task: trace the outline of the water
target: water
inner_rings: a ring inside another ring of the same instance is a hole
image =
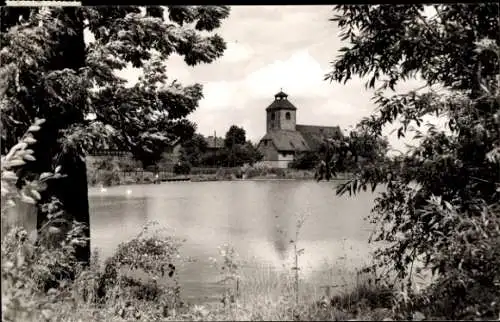
[[[126,241],[137,234],[148,221],[156,221],[163,227],[168,227],[172,233],[187,240],[182,248],[182,254],[196,258],[199,262],[183,267],[180,276],[185,298],[196,299],[211,297],[219,272],[209,264],[209,257],[216,257],[218,253],[217,247],[226,242],[233,245],[243,260],[279,268],[289,259],[291,247],[290,239],[294,238],[297,218],[303,215],[307,218],[300,232],[299,246],[306,249],[300,259],[301,272],[306,278],[324,269],[326,263],[330,266],[348,265],[348,269],[359,266],[368,261],[370,249],[367,242],[372,226],[362,219],[371,209],[375,195],[367,192],[352,198],[347,196],[341,197],[335,195],[335,183],[319,183],[311,181],[282,181],[178,182],[157,185],[141,185],[110,187],[104,192],[97,188],[89,189],[91,213],[91,226],[92,248],[98,248],[102,258],[110,256],[120,242]]]

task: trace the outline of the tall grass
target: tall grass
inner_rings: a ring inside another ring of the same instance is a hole
[[[352,288],[340,291],[333,285],[336,278],[331,267],[325,266],[328,277],[311,274],[307,279],[301,272],[300,256],[307,251],[300,247],[300,232],[307,218],[304,214],[297,217],[293,238],[290,242],[292,249],[290,260],[280,267],[249,261],[242,261],[233,247],[226,243],[220,249],[219,259],[212,259],[215,268],[221,272],[221,281],[225,286],[220,303],[197,308],[206,309],[207,315],[203,318],[212,318],[222,320],[269,320],[273,321],[288,320],[342,320],[362,316],[366,318],[389,318],[393,313],[389,310],[393,292],[389,286],[379,283],[377,278],[365,272],[360,272],[355,280],[351,281]],[[281,228],[276,227],[280,234],[287,234]],[[343,287],[349,283],[345,279]]]

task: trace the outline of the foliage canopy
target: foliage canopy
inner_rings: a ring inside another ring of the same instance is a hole
[[[349,42],[341,51],[326,79],[345,83],[355,75],[368,79],[366,86],[377,90],[374,99],[379,109],[372,115],[362,120],[358,126],[375,138],[380,137],[384,126],[397,121],[402,122],[397,136],[412,135],[420,142],[402,155],[391,160],[377,159],[357,171],[354,178],[338,188],[338,193],[353,192],[383,184],[386,188],[377,199],[370,219],[379,225],[372,239],[386,244],[376,254],[381,263],[392,264],[401,277],[411,277],[414,261],[420,260],[438,276],[436,287],[431,295],[443,305],[453,318],[465,318],[474,315],[488,317],[500,310],[496,302],[490,307],[491,299],[498,298],[500,238],[499,198],[500,186],[500,97],[499,76],[500,66],[499,5],[494,3],[474,4],[433,5],[434,14],[426,16],[423,5],[340,5],[335,8],[337,14],[332,20],[340,26],[342,39]],[[419,76],[425,86],[407,93],[387,95],[400,82]],[[424,118],[433,115],[447,119],[446,129],[440,129],[431,124],[422,129]]]
[[[191,137],[196,127],[185,118],[197,107],[202,95],[202,86],[198,84],[185,86],[168,76],[165,62],[170,55],[179,54],[189,66],[212,62],[223,54],[225,43],[221,37],[213,32],[230,13],[227,6],[195,6],[141,7],[124,6],[118,7],[18,8],[2,8],[0,51],[1,68],[0,73],[1,140],[2,154],[7,154],[38,117],[46,121],[34,137],[33,152],[34,160],[17,169],[20,187],[45,172],[53,172],[59,165],[66,179],[52,185],[41,195],[40,205],[55,196],[62,202],[66,211],[76,220],[89,225],[86,173],[83,158],[85,151],[114,148],[133,152],[140,160],[155,159],[170,143]],[[141,68],[143,72],[136,84],[129,86],[115,72],[130,66]],[[90,41],[84,36],[89,31],[94,38]],[[87,261],[90,251],[88,246],[85,254]],[[39,216],[39,226],[43,216]]]

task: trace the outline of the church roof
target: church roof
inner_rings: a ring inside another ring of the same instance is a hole
[[[296,126],[296,131],[286,130],[276,130],[268,132],[260,141],[268,140],[272,141],[278,151],[293,151],[297,152],[312,151],[317,151],[325,138],[337,138],[342,136],[342,132],[338,126],[331,127],[331,126],[298,125],[297,125]]]
[[[300,132],[287,130],[276,130],[269,132],[263,137],[261,141],[266,140],[271,140],[275,146],[278,151],[295,151],[300,152],[309,150],[309,147]]]
[[[302,134],[302,136],[311,150],[317,150],[325,138],[337,138],[342,137],[342,133],[339,126],[324,126],[306,125],[302,125],[296,124],[296,130]]]
[[[218,137],[214,138],[214,136],[209,136],[204,138],[207,144],[207,147],[211,149],[215,149],[224,147],[224,138]]]
[[[266,111],[273,110],[279,110],[284,109],[293,110],[297,110],[297,108],[287,99],[288,95],[282,91],[281,91],[276,94],[275,95],[275,99],[266,109]]]
[[[284,98],[288,97],[288,94],[284,93],[281,89],[280,92],[279,91],[276,95],[275,93],[275,98],[282,97],[280,98]]]

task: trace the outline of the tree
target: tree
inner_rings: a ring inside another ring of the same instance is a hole
[[[151,135],[151,130],[155,131],[158,129],[151,128],[146,132],[141,133],[140,136],[141,143],[133,146],[131,150],[133,154],[134,159],[141,161],[143,168],[157,165],[166,149],[172,148],[175,144],[188,141],[194,134],[196,129],[195,125],[185,119],[183,122],[179,122],[170,128],[171,133],[177,137],[177,140],[170,139],[166,140],[166,137],[161,136]],[[155,121],[160,124],[161,124],[161,121]]]
[[[235,125],[232,125],[226,134],[224,141],[225,148],[219,153],[218,159],[228,166],[240,166],[246,163],[252,164],[262,159],[262,155],[250,141],[246,141],[246,133],[244,129]]]
[[[365,164],[376,161],[380,162],[387,158],[388,146],[388,140],[384,137],[374,137],[365,129],[361,127],[357,127],[346,137],[343,135],[338,137],[325,140],[320,144],[318,151],[310,151],[299,154],[297,158],[292,162],[290,166],[297,169],[318,169],[322,174],[320,178],[330,179],[336,176],[335,171],[340,172],[352,172],[364,167]]]
[[[319,153],[316,152],[318,151],[307,151],[299,154],[296,157],[289,165],[289,167],[296,169],[307,170],[315,169],[319,162],[320,162],[320,158]]]
[[[226,134],[224,142],[226,148],[232,148],[235,144],[239,144],[241,145],[245,144],[246,140],[246,133],[244,129],[235,125],[232,125]]]
[[[323,178],[328,180],[336,176],[336,172],[348,172],[350,173],[363,170],[365,166],[375,163],[383,163],[388,161],[387,153],[389,144],[386,137],[376,136],[371,135],[369,130],[362,124],[358,126],[346,136],[325,140],[321,145],[317,155],[319,161],[318,174],[319,179]]]
[[[499,73],[500,69],[499,5],[495,3],[434,5],[435,15],[424,16],[424,5],[342,5],[336,7],[337,15],[332,19],[342,29],[342,40],[347,40],[351,43],[340,50],[341,54],[333,63],[333,71],[325,78],[339,82],[346,82],[354,75],[368,78],[367,87],[377,89],[374,99],[379,108],[377,112],[361,121],[360,125],[374,138],[380,138],[384,126],[397,120],[402,123],[397,136],[414,134],[419,143],[391,161],[377,159],[356,171],[354,179],[338,187],[337,193],[356,192],[382,184],[386,187],[376,201],[370,218],[379,225],[372,240],[386,242],[388,246],[377,250],[376,257],[380,262],[393,265],[400,277],[407,277],[410,284],[414,261],[420,260],[437,275],[438,279],[429,290],[430,302],[449,317],[460,319],[478,315],[484,318],[497,318],[500,308],[497,303],[489,304],[500,296],[498,286],[494,286],[500,279],[500,217],[499,212],[500,108]],[[398,83],[418,75],[425,83],[424,87],[402,94],[387,95]],[[426,129],[411,129],[415,125],[420,127],[429,115],[443,116],[447,118],[446,131],[429,124]],[[348,148],[355,149],[349,139]]]
[[[0,93],[1,101],[2,153],[7,153],[38,117],[46,121],[34,136],[33,153],[35,160],[16,168],[19,176],[18,186],[22,187],[29,181],[38,178],[43,172],[53,172],[59,165],[66,177],[52,182],[42,195],[38,205],[38,228],[47,220],[43,205],[55,196],[61,202],[68,217],[89,225],[86,173],[83,156],[87,150],[117,148],[143,155],[142,160],[150,157],[192,129],[193,125],[184,118],[197,107],[202,95],[202,85],[182,86],[179,82],[168,78],[165,63],[169,55],[176,53],[184,57],[184,61],[191,66],[201,63],[210,63],[223,54],[225,43],[220,36],[211,33],[230,12],[227,6],[157,7],[140,8],[123,6],[114,7],[46,8],[2,8],[0,58],[2,62]],[[124,80],[116,75],[115,71],[125,68],[128,64],[143,69],[143,74],[135,85],[127,87]],[[90,242],[79,250],[78,259],[87,263],[90,253]],[[92,33],[96,40],[86,44],[83,37],[85,28]]]
[[[262,159],[263,155],[261,154],[251,142],[248,141],[243,144],[238,144],[234,145],[232,149],[226,149],[228,153],[227,154],[228,158],[227,163],[234,166],[241,166],[245,164],[249,164],[251,165],[258,161]]]
[[[189,140],[182,144],[181,152],[180,161],[189,163],[192,166],[197,166],[201,165],[205,153],[206,153],[208,145],[203,135],[199,134],[194,134],[194,136]]]

